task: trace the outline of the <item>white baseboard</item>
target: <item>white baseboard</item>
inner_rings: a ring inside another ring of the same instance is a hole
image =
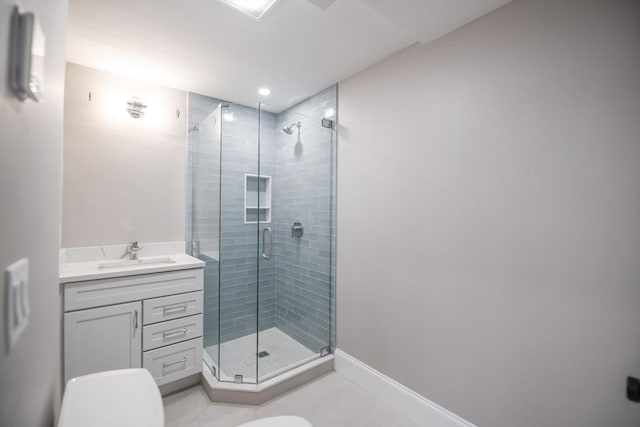
[[[375,396],[403,414],[408,418],[421,426],[430,427],[476,427],[475,425],[454,414],[406,387],[339,349],[335,349],[335,371],[347,379]]]

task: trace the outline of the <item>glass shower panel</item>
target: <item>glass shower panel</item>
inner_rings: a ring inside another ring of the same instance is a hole
[[[272,177],[270,196],[272,211],[270,224],[261,224],[262,231],[268,226],[271,230],[273,243],[271,259],[260,258],[259,264],[260,284],[258,342],[258,378],[262,381],[329,353],[332,345],[332,252],[334,211],[335,87],[329,89],[277,115],[262,112],[260,156],[262,169]]]
[[[258,361],[271,360],[282,356],[269,347],[263,346],[265,334],[269,335],[275,330],[276,322],[276,259],[275,254],[277,246],[275,222],[278,207],[276,198],[274,193],[278,178],[276,168],[276,114],[265,110],[263,105],[259,103],[260,125],[259,129],[260,149],[260,161],[259,204],[269,212],[260,219],[260,252],[258,258]],[[259,381],[263,380],[263,374],[260,369],[262,363],[258,362],[258,375]]]
[[[257,370],[258,280],[258,232],[261,218],[266,214],[259,202],[260,186],[258,125],[259,114],[257,109],[235,104],[223,104],[221,113],[222,121],[220,206],[220,235],[219,344],[218,377],[219,381],[251,383],[257,383]]]
[[[220,201],[219,195],[220,179],[221,115],[221,108],[218,102],[210,98],[190,93],[189,101],[188,158],[187,219],[187,252],[205,262],[204,279],[203,357],[205,362],[214,373],[217,369],[218,360],[219,318],[218,314],[219,300],[219,223]]]

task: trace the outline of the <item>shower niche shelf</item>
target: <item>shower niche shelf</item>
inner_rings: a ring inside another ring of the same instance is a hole
[[[245,223],[271,223],[271,176],[261,175],[245,174],[245,191],[244,210],[245,214],[244,219]]]

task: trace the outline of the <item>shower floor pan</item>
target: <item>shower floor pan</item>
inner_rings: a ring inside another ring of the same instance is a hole
[[[206,347],[204,355],[202,386],[212,402],[247,404],[260,404],[333,370],[333,354],[321,357],[276,328],[260,331],[259,352],[267,351],[268,356],[258,358],[259,383],[255,382],[256,360],[256,333],[223,343],[221,348],[222,370],[219,370],[211,355],[218,356],[218,345]],[[235,374],[243,374],[244,383],[234,383]],[[207,365],[215,366],[220,380],[214,376]],[[254,377],[246,376],[250,372],[254,372]]]
[[[259,332],[258,353],[265,352],[269,354],[258,358],[257,366],[258,372],[258,377],[261,382],[315,359],[319,357],[318,353],[313,352],[280,330],[275,327]],[[226,382],[235,382],[235,375],[243,375],[243,382],[256,384],[256,340],[258,336],[254,333],[232,340],[223,343],[220,350],[220,364],[216,363],[218,355],[218,345],[209,346],[205,348],[205,361],[215,367],[217,372],[219,381]]]

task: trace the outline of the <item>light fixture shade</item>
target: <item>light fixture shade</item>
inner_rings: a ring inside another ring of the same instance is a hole
[[[221,0],[226,4],[258,20],[273,6],[277,0]]]
[[[135,118],[139,118],[143,116],[147,107],[142,100],[136,97],[133,97],[128,100],[127,105],[127,111],[131,117]]]

